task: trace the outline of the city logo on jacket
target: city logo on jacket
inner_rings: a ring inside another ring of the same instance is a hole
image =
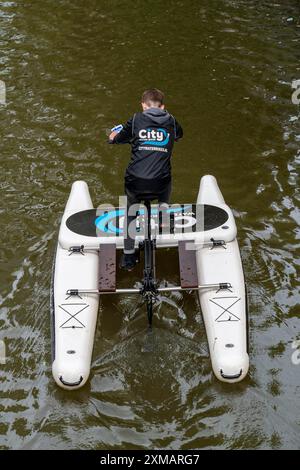
[[[140,140],[142,145],[146,145],[157,146],[161,147],[167,145],[169,141],[170,135],[165,129],[161,128],[155,129],[148,128],[146,129],[141,129],[139,132],[139,138]]]

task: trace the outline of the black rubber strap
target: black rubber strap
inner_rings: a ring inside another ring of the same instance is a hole
[[[134,125],[135,121],[136,113],[133,115],[132,124],[132,137],[134,137]]]

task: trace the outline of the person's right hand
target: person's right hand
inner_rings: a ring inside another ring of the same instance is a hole
[[[113,131],[109,136],[109,140],[113,140],[114,138],[118,133],[117,131]]]

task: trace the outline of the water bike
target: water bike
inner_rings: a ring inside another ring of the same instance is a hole
[[[87,184],[83,181],[74,182],[62,218],[53,270],[51,293],[51,304],[53,359],[52,370],[55,381],[62,388],[72,390],[82,387],[89,378],[99,301],[103,295],[140,295],[145,301],[149,328],[151,331],[153,320],[153,307],[160,292],[185,291],[198,293],[207,336],[212,367],[216,377],[223,382],[234,383],[242,380],[247,374],[249,366],[248,346],[247,297],[243,269],[237,239],[237,229],[231,209],[226,205],[216,180],[212,175],[202,176],[196,204],[182,204],[160,208],[152,203],[151,196],[145,199],[141,205],[136,221],[137,233],[135,242],[144,264],[143,277],[138,287],[118,288],[116,252],[123,249],[124,242],[123,231],[125,208],[113,208],[106,206],[93,207]],[[155,251],[168,246],[178,250],[180,277],[180,285],[159,284],[156,274]],[[166,231],[162,222],[165,216],[169,217],[170,222]]]

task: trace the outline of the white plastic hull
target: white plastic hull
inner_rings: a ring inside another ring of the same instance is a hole
[[[96,251],[83,254],[79,253],[71,254],[58,243],[53,276],[53,304],[52,308],[53,342],[53,359],[52,370],[54,379],[60,387],[71,390],[82,387],[89,377],[91,360],[98,309],[99,300],[98,295],[93,294],[76,296],[66,296],[67,289],[74,288],[96,289],[98,276],[98,257]],[[78,181],[73,184],[71,193],[63,216],[68,216],[78,211],[93,208],[87,184],[82,181]]]
[[[219,380],[231,383],[241,381],[247,374],[249,366],[249,357],[247,351],[247,310],[245,282],[238,243],[236,239],[226,243],[226,249],[222,247],[211,248],[205,247],[198,249],[196,254],[199,284],[219,283],[228,282],[233,286],[231,290],[199,290],[199,297],[206,330],[209,348],[213,371]],[[225,203],[214,176],[206,175],[201,180],[197,203],[221,206]]]

